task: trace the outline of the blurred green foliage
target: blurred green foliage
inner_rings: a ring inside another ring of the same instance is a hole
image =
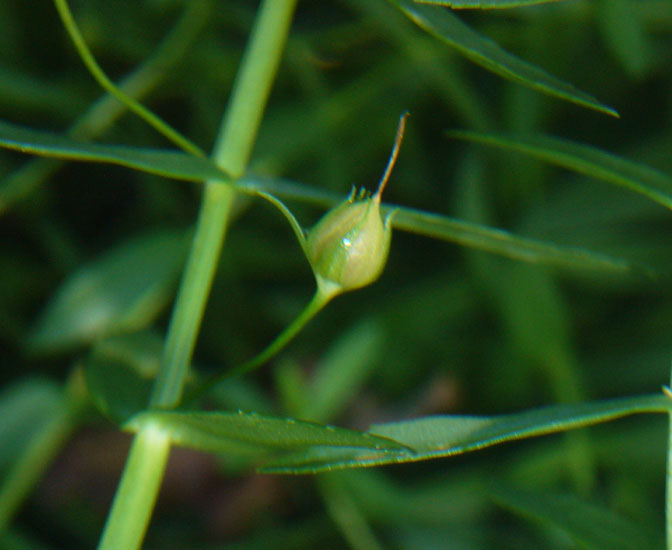
[[[400,112],[412,112],[399,161],[385,195],[390,202],[506,229],[520,235],[604,252],[653,266],[657,279],[562,270],[519,263],[425,237],[395,232],[387,270],[375,285],[335,300],[268,368],[216,390],[213,405],[330,422],[350,428],[438,413],[496,414],[545,405],[657,392],[669,380],[671,309],[669,296],[670,220],[666,208],[626,189],[568,172],[537,159],[448,139],[448,129],[544,134],[577,140],[672,175],[672,3],[665,0],[570,0],[512,10],[457,13],[457,17],[504,48],[617,109],[620,120],[555,98],[488,73],[425,33],[384,0],[346,0],[333,3],[302,1],[252,160],[253,175],[292,180],[345,197],[353,183],[373,189],[384,166]],[[663,531],[666,427],[661,416],[643,416],[580,432],[505,445],[451,459],[338,474],[337,492],[330,478],[317,486],[304,478],[251,475],[249,464],[175,450],[145,547],[208,548],[235,541],[234,548],[342,548],[347,542],[359,548],[516,548],[621,547],[608,538],[577,536],[589,521],[623,528],[622,548],[657,547]],[[149,328],[165,333],[175,276],[200,199],[199,185],[106,165],[72,164],[48,166],[4,149],[0,153],[0,201],[19,171],[33,182],[0,209],[0,361],[7,439],[17,447],[3,446],[2,472],[23,440],[42,426],[56,391],[44,378],[72,385],[72,366],[87,361],[89,384],[112,361],[120,361],[150,377],[160,351],[155,331],[121,342],[117,333]],[[285,219],[266,203],[242,198],[227,240],[193,360],[203,373],[236,366],[258,352],[303,308],[314,288],[310,269]],[[0,120],[64,133],[102,94],[75,54],[51,3],[0,2]],[[115,425],[91,411],[1,542],[8,548],[89,548],[96,543],[128,447]],[[244,2],[203,2],[186,42],[153,77],[143,102],[207,151],[213,141],[257,4]],[[176,0],[72,2],[71,6],[91,49],[112,80],[118,81],[152,56],[180,16],[183,3]],[[126,113],[99,133],[101,142],[164,148],[168,144],[137,118]],[[104,324],[85,321],[76,304],[88,291],[103,300],[110,293],[121,298]],[[369,526],[371,538],[349,534],[333,508],[335,500]],[[303,202],[286,202],[305,227],[313,224],[322,212]],[[337,376],[358,363],[346,355],[354,349],[368,361],[352,375],[350,393]],[[566,516],[589,518],[568,536]],[[114,264],[119,273],[100,274],[105,262]],[[33,400],[41,401],[32,416],[26,412]],[[70,340],[52,345],[61,330]],[[651,545],[629,544],[640,536]]]

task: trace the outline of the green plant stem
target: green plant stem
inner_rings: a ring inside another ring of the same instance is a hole
[[[156,408],[172,408],[179,404],[198,332],[218,261],[234,197],[234,193],[230,187],[214,183],[206,183],[198,221],[193,241],[174,307],[163,352],[162,362],[152,394],[150,406]]]
[[[213,276],[234,194],[233,188],[215,182],[207,182],[196,234],[169,328],[162,367],[155,386],[151,402],[152,407],[169,408],[177,406],[180,401],[188,368]],[[232,95],[212,156],[215,163],[235,180],[243,175],[249,159],[274,76],[277,70],[295,6],[297,0],[266,0],[262,5],[259,18],[253,30]]]
[[[243,375],[257,369],[268,361],[286,346],[318,312],[324,308],[334,295],[326,294],[318,289],[309,303],[299,315],[261,352],[244,363],[230,370],[215,374],[207,379],[193,392],[185,397],[185,402],[190,402],[206,393],[216,385],[227,379]]]
[[[63,23],[75,46],[82,60],[89,71],[102,88],[127,106],[132,111],[139,116],[169,140],[185,151],[199,157],[205,157],[205,153],[196,145],[179,133],[133,98],[117,88],[100,67],[86,44],[73,17],[66,0],[53,0]]]
[[[314,295],[310,302],[297,318],[288,326],[258,355],[228,372],[226,377],[236,377],[250,372],[263,365],[285,347],[318,312],[325,307],[332,297],[323,293],[318,290]]]
[[[152,424],[148,424],[137,433],[133,441],[122,478],[118,488],[99,548],[103,550],[135,549],[139,548],[149,523],[170,451],[170,436]]]
[[[235,193],[231,187],[215,182],[206,182],[203,201],[193,242],[172,315],[159,374],[155,383],[150,406],[157,408],[173,408],[180,401],[190,361],[224,236]],[[270,90],[279,65],[297,0],[265,0],[262,4],[236,79],[231,97],[212,155],[214,162],[234,179],[241,177],[247,165]],[[165,463],[169,450],[168,435],[162,435],[165,446],[146,443],[146,431],[150,429],[155,437],[154,428],[144,427],[136,436],[99,547],[104,550],[131,549],[140,547],[159,488]],[[147,485],[141,475],[149,475],[154,481]],[[132,534],[127,534],[128,524],[134,526]]]

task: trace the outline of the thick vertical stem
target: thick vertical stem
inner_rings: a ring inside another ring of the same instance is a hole
[[[218,183],[207,182],[205,186],[202,204],[192,245],[175,304],[163,353],[161,368],[154,386],[150,406],[157,408],[171,408],[176,406],[181,398],[185,379],[189,366],[221,249],[235,192],[229,187]]]
[[[181,398],[184,382],[219,254],[234,194],[231,188],[216,182],[208,182],[193,246],[179,293],[170,326],[162,365],[152,398],[152,406],[166,408],[175,407]],[[235,180],[242,176],[250,156],[264,109],[281,56],[295,6],[297,0],[266,0],[263,4],[242,63],[212,156],[214,161]]]
[[[206,182],[203,201],[191,251],[180,286],[168,333],[161,367],[151,399],[151,407],[172,408],[179,403],[202,317],[217,263],[235,193],[230,187],[218,182]],[[296,0],[264,0],[252,32],[212,156],[213,160],[234,179],[243,175],[249,159],[269,93],[280,61],[296,4]],[[99,546],[105,550],[121,548],[127,549],[140,548],[158,492],[169,450],[168,436],[158,437],[155,426],[146,426],[137,434]],[[141,475],[147,475],[152,483],[138,482]]]
[[[130,450],[122,479],[118,488],[99,548],[103,550],[136,549],[140,547],[145,532],[148,526],[164,473],[170,450],[170,437],[159,428],[153,425],[146,425],[135,437]]]

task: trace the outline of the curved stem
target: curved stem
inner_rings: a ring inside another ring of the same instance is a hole
[[[306,325],[318,312],[324,308],[334,295],[328,295],[318,289],[309,303],[299,315],[261,352],[244,363],[228,371],[217,373],[211,376],[194,391],[185,398],[185,402],[190,402],[206,393],[216,385],[227,379],[243,375],[260,367],[272,358],[286,346]]]
[[[122,91],[110,80],[96,61],[88,47],[73,17],[66,0],[54,0],[55,5],[65,27],[86,67],[97,82],[109,93],[115,97],[169,140],[185,151],[199,157],[205,157],[204,152],[197,146],[133,98]]]
[[[115,85],[120,91],[137,100],[141,99],[155,89],[167,75],[170,70],[183,56],[206,22],[211,0],[196,0],[188,4],[176,24],[160,43],[153,54],[142,62],[140,66]],[[17,202],[26,198],[41,185],[63,165],[64,161],[52,158],[38,158],[29,161],[23,166],[0,180],[0,215],[13,206]],[[125,103],[121,103],[109,93],[105,93],[102,97],[93,103],[87,110],[68,130],[68,135],[79,140],[87,141],[97,136],[112,125],[128,108]]]

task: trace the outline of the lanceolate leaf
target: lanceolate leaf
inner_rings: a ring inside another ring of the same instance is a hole
[[[245,452],[258,452],[303,450],[315,447],[353,448],[365,453],[373,453],[381,457],[391,453],[396,456],[408,454],[408,447],[384,437],[356,431],[286,418],[277,418],[259,415],[254,413],[153,411],[134,416],[124,427],[130,431],[136,431],[148,423],[153,424],[162,431],[169,432],[172,441],[176,444],[207,452],[224,453],[240,451]]]
[[[518,136],[499,134],[484,134],[467,131],[449,131],[448,135],[455,138],[470,141],[503,149],[517,151],[582,174],[606,181],[632,190],[646,196],[672,210],[672,177],[647,166],[630,161],[591,146],[545,135],[525,136]]]
[[[103,336],[115,333],[139,329],[148,325],[171,298],[172,290],[187,250],[187,236],[184,232],[166,231],[156,231],[133,238],[76,271],[61,285],[43,311],[30,334],[27,343],[30,351],[38,353],[60,351],[88,343]]]
[[[202,181],[210,179],[227,181],[229,177],[208,160],[175,151],[129,147],[80,142],[66,136],[32,129],[0,121],[0,146],[26,153],[47,157],[52,157],[69,160],[110,163],[176,179],[195,181]]]
[[[371,433],[395,439],[412,448],[419,454],[424,455],[436,453],[440,455],[451,455],[492,445],[496,443],[552,433],[608,421],[624,416],[639,413],[668,412],[672,407],[672,400],[662,395],[643,396],[577,404],[552,406],[508,415],[489,417],[451,416],[437,416],[402,422],[373,425],[370,429]]]
[[[424,4],[448,7],[455,9],[500,9],[521,7],[562,1],[564,0],[413,0],[419,4]]]
[[[425,31],[453,47],[470,60],[503,77],[550,95],[614,116],[618,116],[615,110],[599,102],[596,98],[553,76],[542,69],[524,61],[499,47],[496,43],[476,32],[462,22],[448,10],[414,3],[413,0],[389,0]]]
[[[262,471],[281,473],[311,473],[335,468],[358,467],[401,462],[409,462],[456,455],[509,441],[564,431],[613,420],[624,416],[641,413],[664,413],[672,410],[672,401],[664,395],[650,395],[598,402],[553,406],[507,415],[488,417],[450,415],[421,418],[414,420],[374,425],[369,430],[370,434],[391,439],[412,449],[412,453],[373,459],[359,457],[353,454],[335,459],[331,456],[322,456],[321,450],[314,449],[284,457],[266,465]]]

